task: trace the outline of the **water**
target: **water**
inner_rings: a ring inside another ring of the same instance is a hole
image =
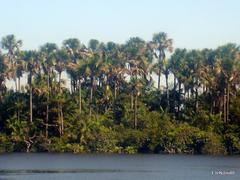
[[[22,154],[15,153],[11,154],[0,154],[0,180],[13,180],[17,179],[22,180],[41,180],[45,179],[58,180],[71,180],[75,179],[88,180],[165,180],[200,180],[215,179],[219,180],[224,179],[233,179],[240,180],[240,156],[213,156],[191,155],[96,155],[59,154],[42,154],[38,153],[34,154]]]

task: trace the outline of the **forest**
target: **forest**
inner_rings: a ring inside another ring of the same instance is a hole
[[[186,49],[174,48],[174,41],[164,32],[154,33],[151,41],[146,41],[139,37],[132,37],[122,44],[111,42],[104,43],[92,38],[86,46],[76,38],[65,39],[60,48],[54,43],[45,43],[37,50],[22,50],[24,43],[12,34],[1,38],[0,61],[0,153],[9,152],[61,152],[84,153],[122,153],[131,154],[135,153],[204,154],[222,155],[233,154],[240,154],[240,46],[233,43],[222,45],[214,49]],[[13,84],[13,87],[9,87],[9,83]]]

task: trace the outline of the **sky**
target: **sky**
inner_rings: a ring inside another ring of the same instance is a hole
[[[173,38],[173,47],[178,48],[198,49],[205,48],[215,48],[220,45],[230,42],[240,44],[240,0],[135,0],[40,0],[0,0],[0,38],[8,34],[14,34],[19,39],[23,40],[23,45],[22,49],[38,49],[40,45],[49,42],[57,43],[60,47],[63,40],[69,38],[78,38],[82,43],[87,44],[90,39],[94,38],[104,42],[111,41],[122,43],[126,42],[129,38],[138,36],[147,41],[151,40],[153,33],[162,32],[166,32],[169,38]]]

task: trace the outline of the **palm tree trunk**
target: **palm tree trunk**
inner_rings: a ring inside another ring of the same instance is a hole
[[[63,136],[64,133],[64,121],[63,112],[62,105],[60,105],[60,110],[61,124],[61,132]]]
[[[180,114],[180,105],[181,101],[180,103],[181,97],[181,83],[179,80],[178,85],[178,108],[177,106],[178,112],[178,118]]]
[[[228,81],[227,88],[227,100],[226,104],[227,102],[226,107],[226,123],[229,119],[229,111],[230,97],[230,85]]]
[[[134,128],[137,128],[138,121],[137,120],[137,102],[138,104],[137,96],[138,96],[136,93],[135,97],[134,110]]]
[[[18,92],[20,92],[20,77],[18,77]]]
[[[33,112],[32,99],[32,74],[30,71],[30,79],[29,83],[30,89],[29,91],[30,95],[29,99],[30,101],[30,121],[32,124],[33,120],[33,115],[31,114],[33,114],[32,110]]]
[[[46,118],[45,131],[45,135],[47,139],[48,137],[48,129],[49,115],[49,107],[50,93],[50,78],[49,73],[48,71],[47,78],[47,94],[48,92],[47,97],[47,103],[46,114]]]
[[[47,111],[46,116],[45,129],[45,136],[47,140],[48,138],[48,117],[49,119],[48,114],[49,109],[48,108],[48,104],[47,106]]]
[[[176,76],[174,74],[174,91],[176,91],[176,84],[177,86]]]
[[[198,105],[199,107],[198,102],[198,89],[197,87],[195,91],[196,105],[195,104],[196,111],[198,111]]]
[[[227,107],[226,108],[227,100],[227,94],[226,96],[227,92],[226,88],[224,88],[224,92],[223,103],[223,115],[224,119],[223,117],[225,123],[226,123],[227,117],[227,111],[226,113]]]
[[[90,101],[89,114],[90,118],[92,115],[92,107],[93,93],[93,87],[91,87],[90,92]]]
[[[133,100],[134,102],[133,92],[131,92],[131,109],[133,109]]]
[[[19,97],[20,87],[20,76],[18,79],[18,89],[17,93],[18,91],[17,98],[18,103],[20,103]],[[20,119],[20,110],[18,105],[17,110],[17,118],[19,122]]]
[[[61,133],[59,134],[63,135],[64,129],[64,121],[63,114],[62,105],[59,101],[59,119],[60,121],[58,122],[61,122]],[[62,94],[61,85],[61,77],[62,73],[60,70],[59,75],[59,93]]]
[[[82,101],[81,103],[82,99],[81,101],[82,97],[81,86],[81,79],[79,79],[79,112],[81,115],[82,109]]]
[[[14,77],[15,89],[17,93],[18,91],[18,87],[16,77]]]
[[[90,100],[89,113],[90,118],[92,115],[92,109],[93,95],[93,91],[94,81],[94,77],[92,77],[91,87],[90,92]]]
[[[211,96],[210,99],[211,97],[210,104],[210,113],[213,114],[214,113],[215,101],[213,99],[212,95],[209,96]]]
[[[61,72],[59,72],[59,79],[58,83],[59,89],[59,93],[61,93]]]
[[[174,77],[174,83],[173,96],[173,107],[174,117],[175,120],[176,116],[176,108],[175,110],[176,106],[176,87],[177,89],[176,85],[177,87],[176,77],[173,73]]]
[[[73,95],[73,83],[72,78],[71,76],[70,83],[70,91]]]
[[[116,101],[117,95],[117,84],[115,80],[114,87],[114,98]]]
[[[57,111],[58,117],[58,126],[59,134],[61,137],[62,133],[62,129],[61,120],[60,110],[60,106],[58,103],[58,113]]]
[[[166,88],[167,102],[167,109],[169,109],[169,87],[168,78],[168,74],[166,74]]]
[[[160,74],[161,70],[159,66],[158,73],[158,91],[160,91],[160,82],[161,72]]]
[[[73,80],[73,92],[77,91],[76,90],[76,82],[77,81]]]

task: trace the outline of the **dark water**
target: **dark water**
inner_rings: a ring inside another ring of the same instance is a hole
[[[76,180],[74,179],[89,180],[166,180],[201,180],[214,179],[218,180],[225,179],[233,179],[240,180],[240,157],[238,156],[225,157],[213,156],[202,156],[180,155],[87,155],[65,154],[12,154],[0,154],[0,180],[4,179],[9,180],[19,179],[20,180],[42,180],[46,179],[59,180]]]

